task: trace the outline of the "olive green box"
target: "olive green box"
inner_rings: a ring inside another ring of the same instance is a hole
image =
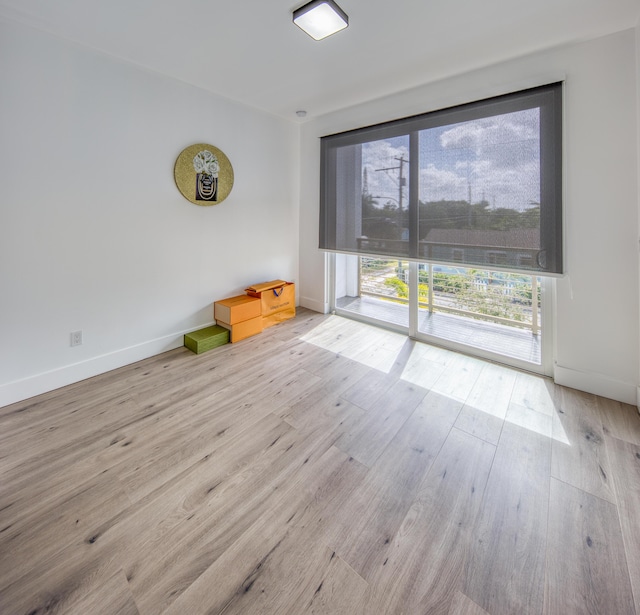
[[[199,354],[228,343],[230,335],[230,331],[218,325],[214,325],[206,328],[189,333],[184,335],[184,346],[196,353]]]

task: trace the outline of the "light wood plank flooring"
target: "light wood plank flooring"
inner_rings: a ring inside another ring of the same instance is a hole
[[[403,336],[344,319],[301,310],[298,316],[253,338],[197,356],[182,348],[0,410],[0,612],[4,615],[68,614],[455,615],[640,614],[640,419],[635,408],[555,385],[549,380],[415,342]]]

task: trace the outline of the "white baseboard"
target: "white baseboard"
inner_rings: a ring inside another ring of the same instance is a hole
[[[329,304],[324,302],[319,301],[306,297],[300,297],[299,305],[301,306],[320,313],[325,314],[329,312]]]
[[[632,405],[638,405],[640,401],[640,388],[635,384],[616,380],[604,375],[588,372],[579,371],[556,364],[554,370],[554,380],[557,384],[573,388]]]
[[[0,407],[21,401],[86,379],[142,360],[182,346],[184,341],[184,334],[213,324],[213,323],[201,325],[195,329],[173,334],[79,362],[12,382],[0,386]]]

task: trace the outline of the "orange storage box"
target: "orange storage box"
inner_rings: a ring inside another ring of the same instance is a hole
[[[261,317],[261,302],[259,298],[246,295],[241,295],[214,302],[214,317],[218,324],[224,323],[229,325],[233,325],[254,318]]]
[[[296,312],[295,307],[295,284],[291,282],[287,282],[283,280],[273,280],[273,281],[256,284],[246,289],[247,295],[260,299],[263,327],[266,328],[288,319],[295,317]]]
[[[262,332],[263,328],[262,317],[258,315],[257,317],[233,324],[229,324],[219,321],[218,322],[219,325],[230,331],[230,342],[233,343],[237,342]]]

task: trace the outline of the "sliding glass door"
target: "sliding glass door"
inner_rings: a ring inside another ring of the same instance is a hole
[[[337,312],[384,324],[414,336],[548,373],[549,292],[552,277],[564,273],[562,195],[562,83],[556,83],[332,135],[321,138],[320,228],[319,248],[332,254],[334,307]]]

